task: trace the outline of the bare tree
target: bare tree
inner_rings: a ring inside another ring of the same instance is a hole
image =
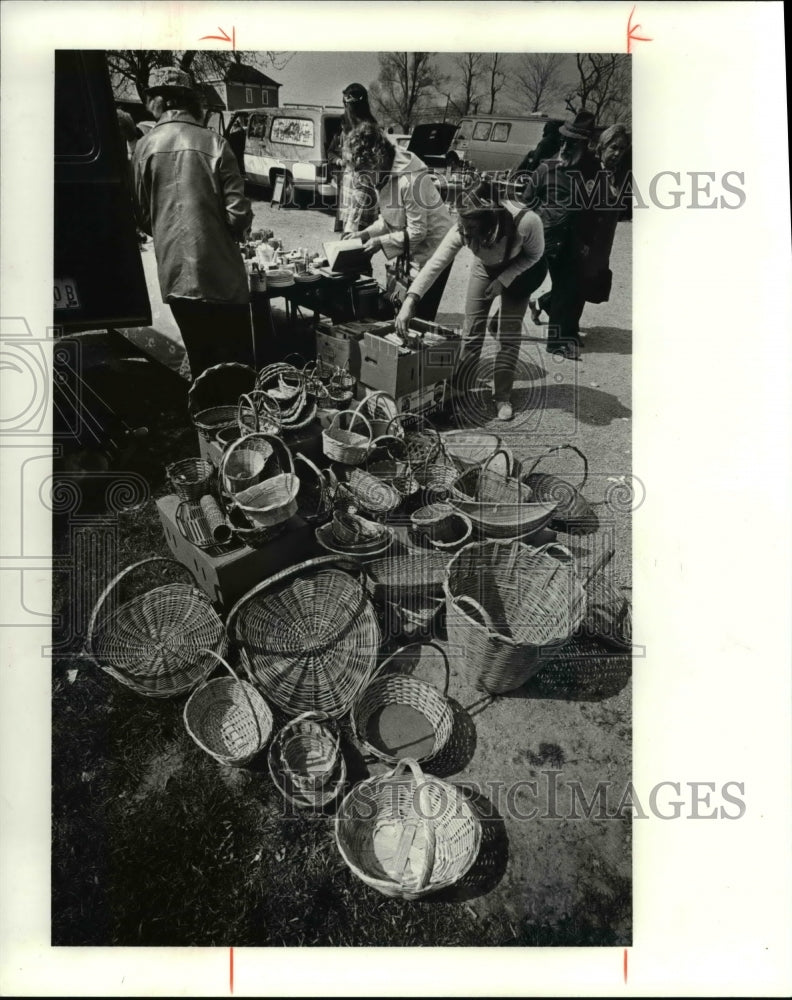
[[[376,81],[370,83],[369,94],[374,115],[383,122],[396,124],[403,132],[408,132],[416,122],[420,110],[445,83],[445,79],[434,62],[433,53],[407,52],[379,53],[379,73]]]
[[[141,100],[145,103],[150,74],[155,67],[177,65],[192,76],[196,83],[202,83],[208,80],[223,78],[230,64],[243,62],[262,71],[281,68],[293,57],[294,52],[280,52],[204,50],[173,51],[169,50],[116,50],[106,52],[113,87],[118,87],[124,79],[133,83]]]
[[[495,111],[496,100],[505,83],[506,76],[503,70],[505,65],[503,54],[497,53],[493,53],[488,59],[486,64],[487,80],[487,90],[489,101],[488,113],[491,114]]]
[[[575,88],[566,95],[566,107],[573,113],[585,109],[594,113],[599,124],[618,122],[628,123],[631,119],[631,81],[629,56],[621,54],[578,54],[575,59],[579,78]]]
[[[461,117],[476,112],[482,99],[483,74],[486,69],[485,62],[486,56],[482,53],[465,53],[455,57],[453,63],[459,75],[453,80],[457,84],[456,89],[448,94],[449,107],[457,116]]]
[[[511,76],[512,82],[510,87],[511,95],[520,107],[531,113],[540,112],[562,97],[564,88],[561,76],[564,56],[554,53],[544,54],[523,54],[515,59]]]

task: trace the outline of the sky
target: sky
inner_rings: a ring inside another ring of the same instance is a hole
[[[280,96],[281,103],[341,104],[341,92],[349,83],[358,82],[367,87],[378,76],[377,52],[297,52],[282,69],[268,68],[263,71],[282,85]],[[563,73],[565,80],[572,84],[576,77],[574,57],[566,55]],[[454,70],[452,54],[442,53],[435,57],[442,71],[451,74]],[[565,115],[563,102],[557,103],[544,110],[548,113]]]

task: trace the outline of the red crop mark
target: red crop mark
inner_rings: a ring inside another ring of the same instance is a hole
[[[624,982],[626,986],[628,975],[628,952],[625,947],[623,958],[623,970]]]
[[[234,952],[233,947],[230,948],[229,963],[229,981],[230,993],[233,994],[234,990]]]
[[[203,36],[198,40],[217,40],[223,42],[230,42],[232,45],[232,50],[236,51],[235,34],[235,27],[232,27],[232,34],[230,38],[222,28],[218,27],[219,35],[213,36]]]
[[[631,43],[634,41],[652,41],[652,38],[645,37],[634,34],[641,26],[640,24],[632,25],[632,18],[635,11],[635,5],[632,9],[628,19],[627,32],[627,53],[631,54]]]

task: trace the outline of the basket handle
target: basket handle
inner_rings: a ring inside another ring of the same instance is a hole
[[[120,583],[129,574],[143,566],[158,562],[168,563],[176,566],[183,572],[188,574],[192,583],[196,585],[196,581],[191,571],[181,563],[169,557],[159,556],[152,556],[136,562],[120,571],[107,585],[98,598],[90,617],[87,629],[85,642],[87,651],[92,658],[94,657],[93,641],[94,633],[100,610],[105,603],[109,595]]]
[[[371,679],[382,674],[391,661],[402,655],[404,652],[413,646],[430,646],[441,652],[445,669],[445,684],[442,693],[444,697],[447,697],[450,684],[450,665],[447,653],[439,643],[434,640],[426,640],[408,643],[396,650],[382,662],[372,675]]]
[[[234,604],[227,617],[226,624],[226,631],[230,637],[232,633],[232,627],[242,607],[255,596],[265,590],[305,571],[334,565],[346,572],[354,573],[362,571],[362,564],[355,560],[341,556],[328,555],[313,558],[285,569],[257,584]]]
[[[299,364],[295,364],[294,367],[301,369],[304,374],[306,367],[312,362],[308,362],[299,352],[291,352],[282,359],[282,364],[291,364],[290,359],[295,358]]]
[[[552,447],[538,456],[530,467],[527,472],[520,471],[520,479],[526,478],[532,474],[540,463],[552,454],[568,449],[576,453],[581,459],[583,463],[583,479],[578,488],[582,490],[587,482],[589,469],[588,465],[588,461],[585,455],[580,449],[573,445],[569,444],[564,444]]]
[[[394,874],[402,887],[406,888],[405,870],[410,850],[419,826],[423,826],[426,837],[426,864],[417,881],[416,889],[423,889],[431,877],[434,866],[436,843],[434,825],[428,817],[428,810],[424,808],[424,792],[432,782],[431,776],[425,776],[417,762],[411,758],[402,758],[386,778],[398,778],[407,768],[411,771],[416,785],[414,794],[418,795],[418,817],[405,823],[394,863]]]
[[[217,653],[207,647],[201,647],[197,652],[209,653],[217,659],[240,685],[245,698],[249,707],[256,726],[258,737],[258,745],[261,747],[263,735],[258,715],[254,709],[247,690],[247,683],[242,681],[227,661]],[[191,730],[191,734],[201,748],[212,756],[212,751],[208,749],[198,737]],[[209,674],[207,674],[196,690],[196,692],[202,689],[209,681]],[[186,723],[187,711],[187,705],[185,704],[184,714]]]
[[[356,419],[361,420],[364,424],[368,433],[369,443],[369,448],[373,441],[373,432],[369,422],[363,413],[356,409],[354,410],[338,410],[332,419],[330,424],[327,429],[328,434],[335,428],[337,423],[342,415],[346,414],[350,416],[348,431],[351,432],[352,425]]]
[[[231,443],[224,453],[221,461],[219,473],[220,484],[224,490],[231,492],[226,484],[225,473],[228,460],[235,449],[242,446],[248,447],[253,438],[262,438],[272,445],[274,451],[279,451],[288,458],[290,475],[295,475],[294,461],[290,450],[283,440],[276,435],[257,431],[245,436]]]
[[[251,431],[250,427],[244,423],[242,417],[243,407],[246,403],[253,417],[254,425],[252,429],[253,432],[259,431],[259,423],[257,406],[250,394],[245,393],[240,396],[237,411],[237,425],[243,437],[248,435]]]
[[[364,397],[357,405],[354,409],[355,411],[360,410],[365,414],[369,406],[378,398],[386,398],[392,402],[395,410],[396,406],[395,400],[391,394],[383,390],[377,390]],[[371,411],[372,419],[374,411]]]
[[[457,605],[468,604],[476,614],[482,620],[485,627],[494,634],[500,634],[495,626],[491,617],[481,604],[471,597],[467,595],[453,596],[453,600]]]
[[[203,384],[206,377],[220,369],[232,367],[236,370],[243,370],[252,374],[254,384],[256,379],[256,374],[255,369],[248,365],[237,362],[223,362],[206,369],[194,379],[188,393],[188,412],[191,418],[198,409],[197,401],[200,394],[199,388],[203,388]]]
[[[487,471],[491,462],[499,455],[503,456],[506,460],[507,472],[507,478],[509,475],[509,470],[511,469],[512,461],[511,455],[503,446],[499,446],[482,464],[481,469],[481,473]]]

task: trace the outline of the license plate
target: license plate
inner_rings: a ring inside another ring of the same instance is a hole
[[[57,310],[70,309],[78,309],[82,307],[77,293],[75,282],[71,279],[54,279],[54,291],[53,308]]]

